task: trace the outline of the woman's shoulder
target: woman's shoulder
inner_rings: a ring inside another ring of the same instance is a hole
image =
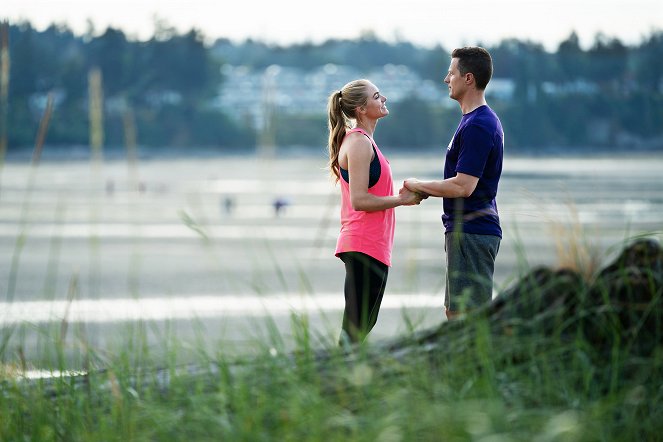
[[[359,132],[354,132],[349,134],[348,134],[343,142],[341,147],[345,154],[359,160],[363,160],[370,161],[373,157],[373,146],[370,139],[366,136]]]
[[[370,138],[364,133],[360,131],[353,131],[346,134],[343,143],[347,143],[349,145],[353,145],[364,146],[368,147],[372,145]]]

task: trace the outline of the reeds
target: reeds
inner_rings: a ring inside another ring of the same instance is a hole
[[[0,23],[0,173],[3,167],[7,149],[8,133],[8,98],[10,74],[9,33],[9,25],[7,20]]]
[[[228,358],[222,348],[206,350],[202,343],[194,350],[191,364],[177,362],[184,349],[166,326],[161,355],[146,345],[147,324],[139,324],[122,337],[126,344],[118,353],[103,357],[103,366],[92,370],[82,377],[62,376],[36,382],[4,377],[0,399],[0,437],[4,440],[184,440],[304,440],[308,441],[443,440],[517,440],[566,441],[657,440],[661,427],[663,394],[657,381],[663,373],[661,354],[635,360],[624,353],[617,358],[602,359],[582,336],[567,342],[555,333],[515,337],[494,332],[488,318],[477,317],[444,333],[436,348],[414,347],[407,358],[400,358],[379,345],[365,344],[348,353],[334,345],[324,348],[315,345],[305,318],[293,317],[293,334],[297,337],[294,351],[284,351],[277,328],[269,330],[271,342],[261,338],[253,342],[252,356]],[[87,359],[100,363],[100,357],[89,349]],[[615,386],[611,380],[615,372],[624,374]]]
[[[555,240],[555,246],[557,254],[559,267],[577,271],[587,279],[591,278],[598,269],[601,259],[599,249],[596,245],[591,243],[592,236],[584,231],[578,215],[577,209],[573,203],[568,203],[569,213],[571,217],[570,221],[552,217],[549,219],[550,231]]]
[[[5,298],[7,302],[12,302],[14,298],[16,281],[23,247],[27,238],[28,220],[30,210],[30,206],[37,170],[40,160],[49,123],[53,110],[53,99],[52,94],[48,94],[47,103],[42,117],[40,123],[34,147],[28,179],[26,186],[26,193],[22,204],[19,224],[20,232],[16,239],[13,250],[11,267],[8,276],[7,290]]]
[[[367,343],[350,349],[337,347],[334,337],[315,334],[306,315],[291,315],[291,340],[268,318],[264,335],[255,334],[239,356],[232,356],[225,345],[212,346],[203,324],[197,322],[197,342],[191,345],[178,340],[174,323],[135,322],[117,337],[117,351],[103,353],[86,344],[80,330],[74,338],[81,342],[79,354],[64,360],[67,322],[43,336],[42,348],[57,355],[52,376],[38,381],[21,378],[29,363],[22,357],[17,365],[5,365],[2,371],[0,402],[0,440],[192,440],[304,440],[308,441],[443,440],[489,440],[588,441],[656,440],[663,426],[663,391],[659,386],[663,370],[663,353],[654,346],[653,352],[634,351],[638,330],[619,330],[619,311],[609,304],[596,306],[582,293],[578,293],[579,308],[561,311],[559,305],[540,306],[541,318],[493,316],[483,311],[442,326],[427,337],[419,333],[401,336],[394,341]],[[642,313],[644,321],[661,320],[660,269],[654,269],[659,286],[651,285],[652,299]],[[610,341],[606,347],[597,347],[585,326],[590,323]],[[148,345],[150,332],[158,336],[158,347]],[[539,290],[557,291],[554,281]]]

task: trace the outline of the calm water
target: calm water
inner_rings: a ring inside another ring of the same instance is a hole
[[[263,160],[252,157],[167,158],[143,160],[133,164],[118,160],[95,164],[85,161],[46,161],[34,169],[22,162],[7,162],[0,174],[0,322],[7,331],[10,325],[29,323],[38,328],[66,318],[99,329],[98,342],[103,345],[114,330],[136,320],[170,320],[184,324],[193,317],[205,322],[214,335],[232,341],[246,338],[263,317],[275,318],[286,331],[291,312],[308,314],[325,331],[336,333],[343,304],[343,266],[332,254],[338,230],[339,191],[328,178],[322,156]],[[504,233],[496,271],[496,290],[510,284],[521,269],[540,264],[555,265],[560,262],[559,248],[578,243],[606,262],[627,237],[663,229],[663,155],[643,157],[603,158],[507,158],[498,200]],[[392,336],[405,330],[404,313],[422,327],[441,322],[444,272],[441,200],[430,198],[419,206],[398,208],[395,250],[384,306],[374,335]],[[426,155],[389,155],[396,184],[408,177],[440,178],[443,162],[440,152]],[[278,214],[275,209],[277,199],[285,205]]]

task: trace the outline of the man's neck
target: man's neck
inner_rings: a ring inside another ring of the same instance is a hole
[[[479,107],[487,104],[483,91],[477,91],[476,93],[470,94],[468,93],[463,99],[459,101],[460,106],[463,114],[467,114],[473,111]]]

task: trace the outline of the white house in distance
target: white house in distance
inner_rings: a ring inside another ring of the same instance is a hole
[[[264,127],[264,116],[267,109],[283,114],[314,115],[324,115],[326,111],[327,99],[331,92],[353,79],[367,78],[374,82],[393,104],[407,97],[413,96],[436,105],[453,106],[457,104],[448,98],[448,93],[442,82],[421,79],[418,74],[406,66],[389,64],[367,72],[362,72],[350,66],[327,64],[310,71],[275,65],[270,66],[263,70],[254,70],[244,66],[223,65],[224,82],[214,105],[226,112],[231,117],[250,122],[257,129]]]

